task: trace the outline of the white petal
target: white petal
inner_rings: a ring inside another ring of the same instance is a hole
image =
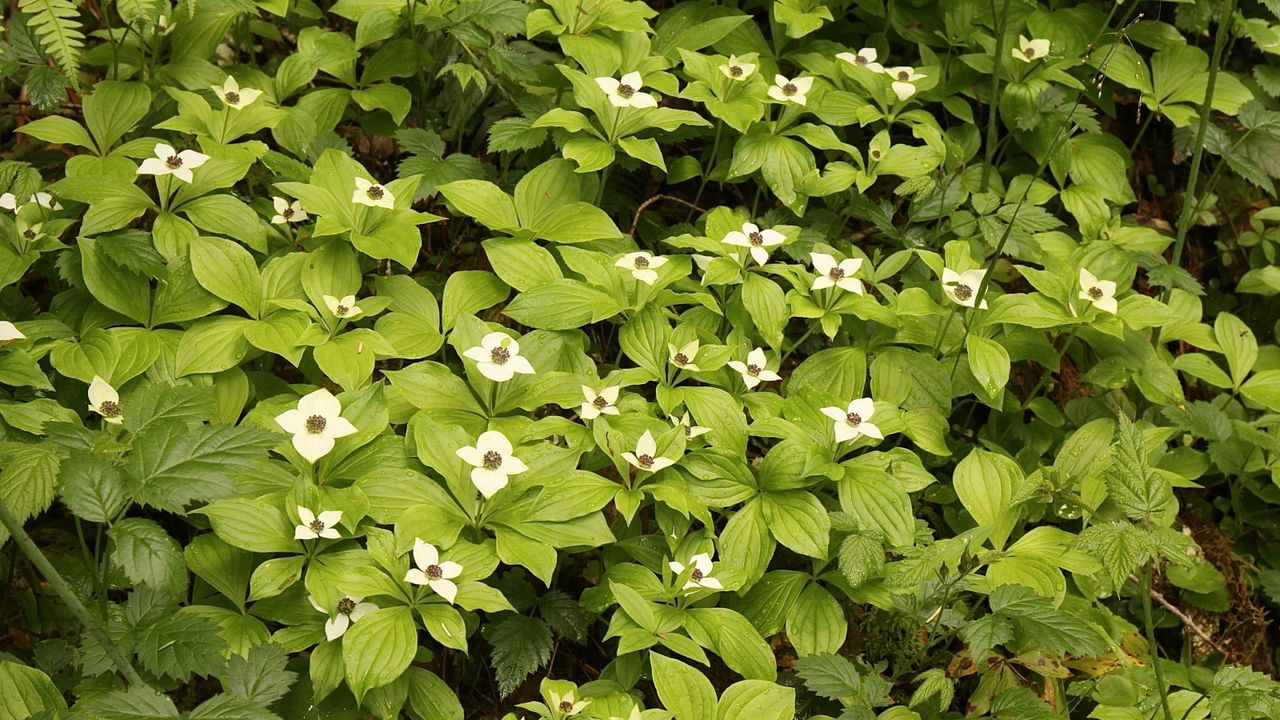
[[[811,286],[811,290],[817,290],[826,289],[834,286],[838,283],[826,275],[818,275],[814,280]]]
[[[189,183],[193,181],[194,177],[191,169],[187,167],[180,167],[172,170],[171,174],[175,177],[184,182]]]
[[[355,186],[358,191],[363,192],[367,191],[373,184],[372,182],[362,177],[357,176],[354,179]]]
[[[747,374],[747,365],[741,361],[733,360],[729,360],[726,364],[733,369],[738,372],[743,374]]]
[[[26,337],[12,322],[6,321],[0,321],[0,342],[14,340],[25,339]]]
[[[630,98],[629,103],[632,107],[641,108],[651,108],[657,106],[657,101],[651,94],[644,92],[637,92]]]
[[[424,569],[439,562],[439,553],[437,548],[433,545],[424,541],[419,538],[415,538],[413,553],[415,564],[420,568]]]
[[[811,260],[814,270],[821,275],[828,275],[831,270],[838,266],[834,257],[828,254],[815,252],[811,254]]]
[[[621,84],[619,80],[611,77],[599,77],[595,79],[598,86],[608,95],[612,97],[616,95],[618,87]]]
[[[838,407],[829,406],[821,408],[820,412],[830,418],[838,422],[845,422],[847,412]]]
[[[319,415],[327,420],[340,415],[341,411],[341,404],[329,390],[322,388],[309,393],[298,400],[298,409],[307,416]]]
[[[338,298],[330,295],[323,295],[322,299],[325,305],[332,315],[338,315],[337,309],[340,305]]]
[[[603,388],[600,392],[600,396],[602,397],[611,405],[617,402],[621,388],[620,386],[611,386]]]
[[[714,577],[704,576],[700,583],[701,586],[705,588],[719,590],[723,589],[722,583]]]
[[[634,278],[651,286],[655,284],[659,276],[655,270],[649,269],[636,269],[631,272]]]
[[[637,91],[643,86],[643,79],[640,73],[636,71],[633,71],[624,75],[620,79],[620,83],[625,84]]]
[[[287,200],[280,197],[276,196],[272,198],[274,210],[278,213],[283,213],[284,211],[289,209],[289,204]]]
[[[163,161],[177,154],[175,149],[170,145],[162,143],[159,143],[154,146],[153,151],[156,157],[157,158]]]
[[[316,516],[311,509],[301,506],[297,506],[296,508],[300,521],[304,525],[309,525],[316,520]]]
[[[646,430],[639,439],[636,446],[636,455],[656,455],[656,442],[650,431]]]
[[[877,439],[883,439],[883,435],[878,426],[872,423],[863,422],[857,428],[861,434]]]
[[[753,364],[760,368],[764,368],[767,363],[767,359],[765,353],[762,348],[757,347],[748,354],[747,361],[749,365]]]
[[[843,421],[839,421],[834,424],[833,428],[836,441],[841,442],[849,441],[858,437],[858,430]]]
[[[651,472],[657,472],[675,464],[675,460],[674,460],[660,456],[653,458],[653,464],[647,469]]]
[[[193,150],[184,150],[177,155],[182,161],[182,169],[194,169],[199,167],[206,163],[211,157]]]
[[[874,401],[870,398],[861,398],[852,401],[848,407],[848,413],[856,414],[864,421],[870,420],[874,412]]]
[[[481,434],[478,438],[476,444],[477,449],[482,453],[486,453],[490,451],[495,451],[505,458],[513,452],[513,448],[512,444],[504,434],[498,431],[490,430]]]
[[[901,101],[905,101],[914,95],[916,91],[915,86],[909,82],[893,81],[891,87],[897,97]]]
[[[441,579],[430,580],[428,584],[430,588],[451,604],[453,604],[457,593],[457,587],[455,583],[450,580],[441,578]]]
[[[119,403],[119,396],[116,390],[112,386],[99,376],[95,375],[89,387],[88,394],[89,401],[92,406],[96,408],[101,407],[103,402],[108,402]]]
[[[1103,297],[1094,303],[1097,308],[1104,311],[1112,314],[1116,314],[1118,310],[1118,301],[1113,297]]]
[[[490,498],[510,483],[507,474],[494,470],[488,470],[478,466],[471,471],[471,479],[474,485],[484,498]]]
[[[456,455],[470,465],[477,467],[483,466],[483,459],[484,451],[474,446],[461,447],[455,451]]]
[[[460,576],[464,568],[459,564],[452,561],[445,561],[438,564],[440,568],[443,579],[452,579]]]
[[[340,612],[336,617],[330,619],[325,622],[325,628],[326,638],[330,641],[334,640],[342,636],[348,628],[351,622],[349,616]]]
[[[146,174],[158,176],[169,174],[171,170],[164,161],[156,158],[148,158],[143,161],[136,171],[136,174]]]
[[[357,428],[348,420],[340,416],[328,418],[324,433],[328,437],[336,439],[348,436],[358,432]]]
[[[504,456],[501,471],[508,476],[520,474],[527,471],[528,467],[524,462],[514,455]]]
[[[789,98],[780,87],[772,86],[767,89],[767,93],[769,97],[779,102],[788,102]]]
[[[769,256],[769,252],[764,247],[758,246],[752,246],[750,249],[751,257],[760,265],[764,265],[768,262]]]
[[[334,439],[323,434],[301,433],[292,436],[292,445],[299,454],[310,462],[314,463],[332,450],[335,444]]]
[[[521,355],[517,355],[513,353],[506,363],[506,367],[508,367],[512,373],[525,374],[535,374],[535,371],[528,359]]]
[[[730,231],[722,240],[723,243],[743,247],[750,247],[750,243],[747,234],[737,231]]]
[[[792,80],[792,84],[798,89],[800,95],[806,94],[812,89],[814,82],[814,77],[798,77]]]
[[[295,527],[294,540],[306,540],[315,539],[319,537],[315,531],[304,525],[298,525]]]
[[[336,511],[333,510],[320,512],[317,518],[320,522],[328,528],[336,527],[340,523],[342,515],[342,511]]]
[[[353,624],[379,608],[376,604],[355,601],[358,602],[350,614],[350,619]]]
[[[464,357],[479,362],[488,362],[491,357],[491,350],[487,349],[482,346],[475,346],[468,349],[462,353]]]
[[[691,557],[690,564],[692,565],[704,575],[710,574],[713,568],[712,562],[710,556],[706,553],[699,553]]]
[[[668,565],[671,570],[678,575],[684,571],[685,567],[684,565],[678,562],[674,561],[669,561]]]
[[[421,570],[415,568],[407,571],[404,577],[404,581],[416,585],[424,585],[428,583],[428,579],[425,573]]]

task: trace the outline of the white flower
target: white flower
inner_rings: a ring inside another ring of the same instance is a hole
[[[299,399],[297,407],[286,411],[274,418],[278,425],[292,435],[292,444],[299,454],[311,463],[315,462],[333,449],[336,439],[358,432],[351,422],[341,416],[341,406],[339,401],[329,390],[321,388]]]
[[[758,264],[763,265],[768,261],[770,253],[767,248],[779,245],[786,241],[786,237],[781,233],[772,229],[761,230],[756,224],[744,223],[740,231],[730,231],[721,241],[726,244],[748,248],[752,257]]]
[[[719,65],[720,72],[733,81],[742,82],[747,80],[753,75],[757,68],[756,64],[747,63],[740,60],[734,55],[730,55],[726,63]]]
[[[891,86],[895,94],[901,102],[913,96],[916,91],[915,82],[925,77],[925,75],[918,73],[912,68],[908,66],[901,66],[886,69],[885,73],[889,75],[892,81]]]
[[[534,374],[535,370],[527,359],[519,354],[520,349],[519,342],[502,332],[492,332],[482,338],[481,345],[470,348],[462,354],[466,357],[477,362],[478,369],[484,377],[496,382],[507,382],[516,374]]]
[[[969,270],[959,274],[949,268],[944,268],[942,282],[944,293],[956,303],[966,307],[974,307],[977,292],[983,281],[986,271],[982,269]],[[986,309],[988,305],[985,298],[980,305],[980,309]]]
[[[615,262],[615,266],[631,270],[631,274],[634,278],[652,286],[656,282],[658,275],[656,268],[660,267],[668,262],[668,258],[653,255],[643,251],[637,251],[625,255]]]
[[[100,414],[106,422],[114,424],[122,424],[123,420],[122,410],[120,405],[118,392],[104,379],[95,374],[88,390],[89,410]]]
[[[337,539],[341,537],[336,525],[341,521],[342,511],[322,511],[317,514],[310,509],[302,506],[296,507],[300,522],[295,528],[294,540],[312,540],[320,538]]]
[[[550,707],[554,710],[559,711],[562,717],[577,715],[590,704],[591,700],[577,700],[573,690],[570,690],[562,696],[554,691],[549,691],[548,694],[550,702]]]
[[[813,266],[818,275],[812,283],[811,289],[816,290],[835,287],[860,295],[864,292],[862,282],[853,276],[860,270],[862,259],[846,259],[837,263],[832,255],[814,252],[811,256]]]
[[[395,203],[395,197],[387,188],[382,185],[371,182],[362,177],[356,176],[354,180],[355,186],[352,197],[352,202],[372,207],[379,207],[389,209],[393,208]]]
[[[237,111],[251,104],[262,95],[262,91],[251,88],[241,88],[235,78],[228,75],[222,86],[210,86],[228,107]]]
[[[766,369],[767,358],[763,349],[758,347],[749,352],[745,363],[733,359],[727,363],[730,367],[741,374],[744,382],[748,389],[753,389],[763,381],[768,382],[778,381],[782,378],[775,372]]]
[[[1031,63],[1048,55],[1051,43],[1049,39],[1029,39],[1019,34],[1019,48],[1015,48],[1011,50],[1013,57],[1026,63]]]
[[[41,223],[29,225],[19,217],[16,224],[18,234],[24,242],[31,242],[43,235]]]
[[[884,67],[880,63],[876,62],[878,54],[875,48],[861,48],[855,53],[846,52],[838,53],[835,57],[856,66],[863,67],[876,73],[880,73],[884,71]]]
[[[28,203],[34,202],[47,209],[58,210],[64,209],[60,203],[56,202],[51,194],[42,191],[30,196]],[[17,200],[15,195],[11,193],[0,194],[0,208],[11,211],[16,211],[18,206]]]
[[[868,422],[874,413],[874,405],[871,398],[861,398],[851,401],[845,411],[838,407],[825,407],[821,409],[822,413],[834,421],[834,435],[837,442],[853,440],[862,435],[878,439],[883,439],[883,435],[877,425]]]
[[[776,101],[784,103],[793,102],[803,106],[807,104],[807,94],[813,86],[814,78],[810,77],[800,77],[789,79],[779,74],[774,77],[774,85],[768,88],[767,94]]]
[[[710,555],[705,553],[700,553],[695,555],[690,559],[689,564],[692,568],[689,578],[681,589],[688,590],[694,590],[699,588],[719,590],[724,588],[719,580],[711,576],[713,565]],[[669,561],[669,568],[678,575],[687,570],[685,565],[675,561]]]
[[[1081,267],[1079,274],[1080,291],[1078,297],[1091,303],[1098,309],[1111,314],[1116,314],[1118,306],[1115,296],[1118,287],[1115,282],[1107,280],[1100,280],[1087,270]]]
[[[331,641],[341,637],[350,626],[378,608],[375,604],[362,602],[362,597],[344,596],[337,602],[335,614],[320,605],[314,597],[309,597],[310,603],[316,610],[329,616],[325,623],[324,627],[327,640]]]
[[[696,339],[679,348],[671,344],[668,344],[670,362],[679,368],[691,371],[699,371],[700,369],[694,362],[700,347],[700,341]]]
[[[676,427],[683,427],[687,440],[695,438],[707,433],[712,432],[710,428],[692,425],[689,414],[687,411],[682,417],[668,416],[669,421]]]
[[[608,77],[596,77],[596,83],[605,93],[611,104],[617,107],[651,108],[657,105],[656,99],[650,93],[640,92],[643,85],[643,79],[639,72],[634,71],[624,75],[619,79]]]
[[[144,160],[137,170],[135,174],[147,174],[155,176],[171,175],[187,183],[191,183],[193,179],[192,170],[201,166],[209,160],[210,156],[191,150],[184,150],[178,153],[172,146],[159,142],[154,149],[155,157]]]
[[[11,321],[0,321],[0,342],[6,342],[16,340],[25,339],[26,337]]]
[[[457,595],[457,585],[452,581],[462,573],[463,568],[460,564],[450,561],[441,562],[439,552],[435,546],[416,537],[413,549],[413,559],[417,567],[409,570],[404,577],[405,581],[415,585],[426,585],[452,605]]]
[[[674,460],[657,455],[656,441],[647,429],[637,442],[635,453],[624,451],[623,456],[630,464],[643,471],[656,472],[675,464]]]
[[[176,21],[171,24],[167,15],[162,15],[158,17],[156,24],[156,32],[163,36],[167,36],[176,28],[178,24]]]
[[[363,313],[363,311],[358,305],[354,295],[348,295],[341,298],[337,298],[329,295],[323,295],[322,298],[326,306],[333,315],[338,318],[353,318]]]
[[[271,219],[272,224],[300,223],[305,221],[309,218],[302,206],[301,201],[296,200],[290,203],[287,199],[273,196],[272,201],[276,213]]]
[[[490,498],[508,484],[510,476],[524,472],[529,469],[523,462],[512,454],[514,449],[507,437],[502,432],[490,430],[483,433],[478,437],[476,445],[460,448],[456,451],[456,455],[472,466],[471,480],[484,498]]]
[[[580,408],[579,415],[585,420],[594,419],[602,414],[619,415],[620,411],[615,405],[621,389],[618,385],[603,388],[598,392],[589,386],[583,385],[582,390],[585,401]]]

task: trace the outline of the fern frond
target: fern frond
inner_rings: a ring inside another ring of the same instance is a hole
[[[71,0],[19,0],[19,7],[29,18],[28,25],[40,39],[43,48],[57,63],[72,87],[78,89],[78,73],[81,49],[84,45],[84,36],[77,8]]]

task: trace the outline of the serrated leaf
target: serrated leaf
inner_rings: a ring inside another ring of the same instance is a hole
[[[552,634],[548,625],[539,619],[520,615],[512,615],[485,627],[482,632],[491,646],[491,659],[495,668],[499,685],[499,693],[503,698],[511,694],[527,677],[544,666],[550,658],[552,647]]]

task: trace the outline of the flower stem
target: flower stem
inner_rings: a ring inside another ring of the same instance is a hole
[[[1159,654],[1152,616],[1151,586],[1152,580],[1152,568],[1149,563],[1143,570],[1141,588],[1144,622],[1147,639],[1151,656],[1151,664],[1154,672],[1163,715],[1165,720],[1174,720],[1172,715],[1167,696],[1167,690],[1159,660]]]
[[[994,62],[991,80],[991,92],[987,119],[985,156],[980,181],[980,192],[986,192],[988,188],[998,140],[1000,69],[1004,51],[1004,45],[1010,0],[1003,0],[1001,10],[996,14],[995,2],[992,0],[991,5],[992,12],[997,15],[993,19],[996,26],[996,43],[994,53]]]

